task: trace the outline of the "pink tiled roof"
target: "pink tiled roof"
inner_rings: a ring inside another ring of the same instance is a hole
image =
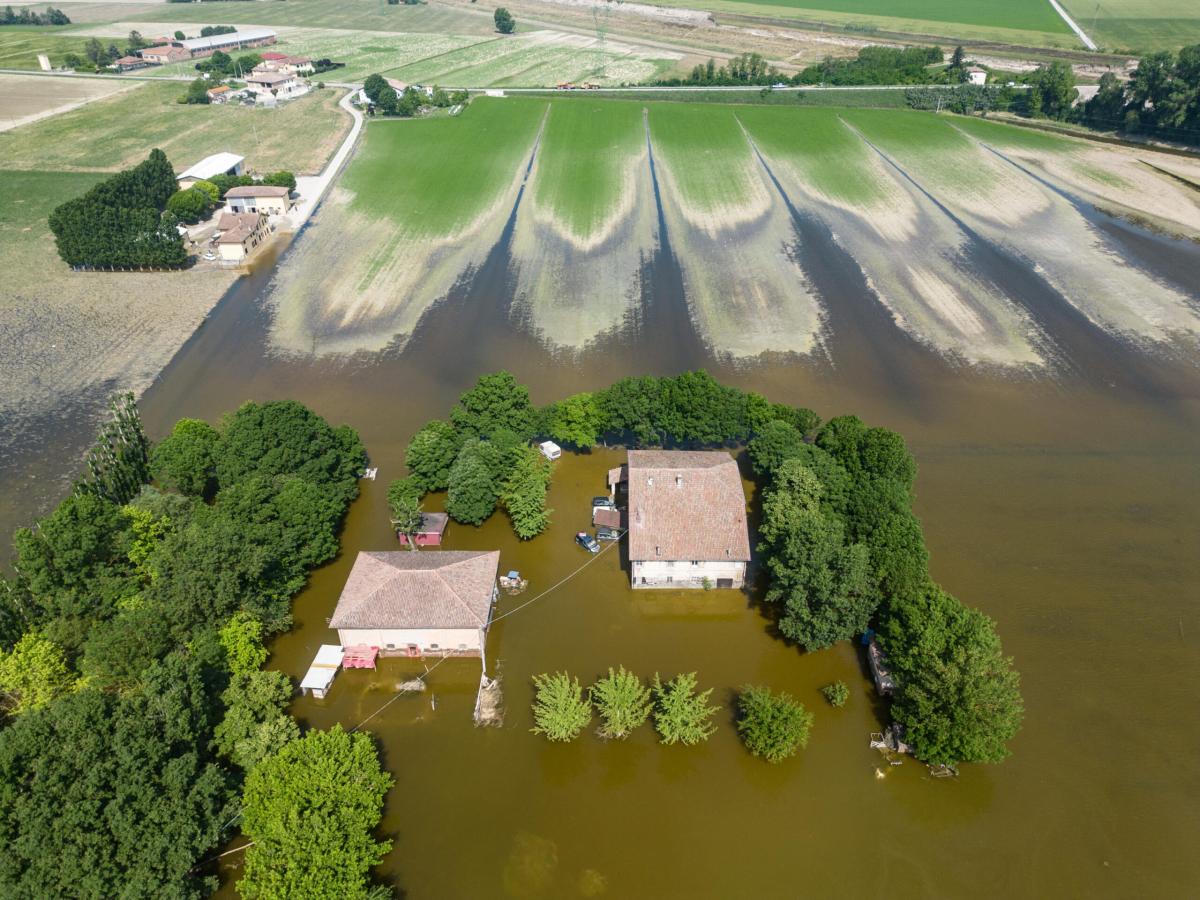
[[[290,196],[290,190],[283,186],[261,185],[247,185],[230,188],[225,194],[225,198],[285,197]]]
[[[749,561],[750,553],[745,497],[737,464],[728,453],[721,451],[629,451],[629,502],[628,515],[630,560],[639,561],[656,560]]]
[[[360,551],[340,596],[330,623],[331,628],[481,628],[488,623],[499,562],[499,551],[420,551]]]

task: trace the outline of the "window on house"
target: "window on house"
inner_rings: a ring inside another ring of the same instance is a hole
[[[691,561],[691,566],[698,566],[700,565],[700,561],[696,560]]]
[[[430,645],[430,649],[434,650],[439,649],[439,644],[435,643],[431,643]]]

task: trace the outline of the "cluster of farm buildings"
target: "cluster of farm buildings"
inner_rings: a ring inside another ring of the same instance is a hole
[[[286,215],[295,206],[291,193],[287,187],[262,184],[249,184],[230,188],[224,195],[225,207],[215,222],[216,228],[210,239],[214,257],[222,264],[234,265],[241,264],[270,237],[272,218]],[[244,174],[244,157],[230,152],[222,152],[205,158],[178,175],[177,180],[181,190],[193,187],[197,182],[209,180],[218,175],[238,176]]]
[[[359,552],[328,623],[338,634],[340,655],[326,644],[301,687],[323,697],[341,660],[343,665],[373,664],[377,655],[430,656],[479,656],[486,670],[486,640],[499,591],[500,550],[415,552],[411,549]],[[743,588],[750,552],[746,499],[737,464],[726,451],[635,451],[628,452],[627,463],[608,472],[608,484],[614,515],[626,524],[631,587],[638,589]],[[426,513],[413,541],[420,546],[440,546],[448,521],[443,513]],[[500,581],[520,578],[514,571]]]
[[[154,45],[117,59],[112,66],[120,72],[208,57],[219,51],[227,53],[273,45],[277,38],[275,31],[264,28],[249,28],[232,33],[187,39],[160,38]],[[236,90],[225,84],[216,85],[207,92],[211,102],[224,102],[236,95],[253,97],[255,101],[268,103],[300,96],[308,92],[309,87],[304,78],[316,71],[311,58],[269,51],[260,54],[262,61],[242,77],[246,87]]]

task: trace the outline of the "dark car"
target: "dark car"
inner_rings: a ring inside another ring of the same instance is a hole
[[[609,496],[598,496],[593,498],[592,505],[593,508],[606,508],[611,509],[615,508],[615,503]]]
[[[620,530],[609,527],[598,527],[596,533],[596,539],[599,541],[617,541],[620,537]]]
[[[575,541],[583,548],[592,553],[598,553],[600,549],[599,545],[592,536],[585,532],[579,532],[575,537]]]

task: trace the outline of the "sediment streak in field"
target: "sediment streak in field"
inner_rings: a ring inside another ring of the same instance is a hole
[[[823,313],[791,251],[797,239],[786,209],[757,160],[732,111],[679,104],[655,106],[649,113],[650,141],[669,240],[681,268],[688,303],[699,333],[716,354],[745,359],[770,351],[807,353],[815,350],[823,324]]]
[[[598,336],[621,327],[639,300],[640,271],[653,254],[658,241],[641,106],[633,103],[572,101],[553,105],[542,135],[530,182],[518,213],[511,251],[518,275],[517,311],[550,346],[581,349]]]
[[[545,103],[476,100],[466,117],[371,123],[364,144],[345,177],[282,266],[270,296],[275,313],[271,336],[277,350],[307,353],[345,353],[404,345],[425,312],[466,274],[481,263],[500,238],[519,191],[546,109]]]

